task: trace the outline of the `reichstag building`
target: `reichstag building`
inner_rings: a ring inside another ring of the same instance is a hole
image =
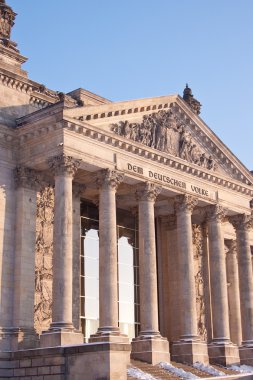
[[[160,362],[219,364],[225,366],[236,363],[253,365],[253,285],[251,252],[253,244],[252,221],[253,175],[200,118],[201,105],[187,84],[182,95],[171,95],[137,100],[114,102],[80,88],[66,94],[54,91],[29,78],[22,65],[27,59],[20,52],[16,43],[10,40],[16,14],[4,0],[0,0],[0,379],[99,379],[126,380],[130,359],[155,365]]]

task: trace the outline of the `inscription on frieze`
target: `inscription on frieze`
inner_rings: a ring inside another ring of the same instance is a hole
[[[215,192],[210,189],[198,186],[192,183],[184,181],[179,177],[172,175],[168,175],[164,173],[148,169],[128,162],[124,162],[123,160],[119,160],[118,165],[122,170],[126,170],[135,174],[153,181],[160,181],[163,185],[176,188],[181,189],[194,194],[205,198],[209,198],[215,200],[217,199],[217,192]]]
[[[144,145],[181,158],[182,159],[213,171],[217,169],[212,156],[203,151],[197,142],[193,139],[192,135],[184,121],[171,109],[166,111],[162,110],[148,115],[144,115],[141,123],[132,123],[126,120],[113,124],[111,128],[113,132],[127,139],[138,142]]]

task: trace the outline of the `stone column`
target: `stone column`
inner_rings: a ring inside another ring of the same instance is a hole
[[[253,282],[251,258],[251,253],[249,237],[249,231],[252,226],[252,215],[239,214],[229,218],[236,231],[238,259],[239,280],[241,312],[242,334],[242,347],[240,347],[240,353],[241,363],[253,365]]]
[[[225,215],[224,209],[219,205],[207,206],[207,220],[209,240],[210,268],[210,277],[211,293],[212,309],[213,331],[213,339],[208,348],[209,350],[209,358],[211,363],[217,363],[225,365],[239,362],[239,355],[237,346],[232,344],[230,340],[228,301],[226,267],[224,247],[224,240],[222,228],[222,221]]]
[[[231,341],[239,346],[242,341],[241,321],[240,298],[239,286],[238,267],[237,257],[236,240],[226,240],[226,246],[228,247],[228,251],[226,253],[226,264],[228,287],[228,295],[229,311],[229,315],[230,331]]]
[[[117,242],[116,209],[116,201],[115,196],[118,185],[124,180],[124,173],[116,170],[105,169],[99,172],[97,180],[97,184],[99,189],[99,327],[97,333],[89,338],[89,342],[129,342],[128,337],[120,333],[118,325],[118,289],[117,266]]]
[[[211,300],[210,283],[210,262],[208,236],[208,229],[206,223],[202,223],[203,245],[203,269],[204,285],[204,289],[205,311],[206,320],[207,338],[207,342],[209,343],[211,342],[213,337],[212,324]]]
[[[175,200],[175,205],[177,221],[177,231],[178,261],[179,265],[178,267],[180,286],[180,292],[179,296],[181,300],[181,332],[180,341],[173,343],[173,359],[177,361],[184,362],[191,364],[196,361],[208,363],[207,347],[206,343],[201,341],[198,335],[197,322],[196,295],[194,272],[194,265],[192,237],[192,225],[191,218],[192,212],[197,203],[197,199],[188,195],[178,195]]]
[[[52,316],[52,322],[49,331],[42,334],[41,339],[41,347],[47,347],[82,343],[83,339],[82,334],[75,331],[72,321],[72,270],[73,266],[72,217],[72,180],[80,164],[80,160],[76,160],[69,156],[62,154],[49,160],[49,165],[55,176],[55,199],[54,222],[53,251],[53,293]]]
[[[80,309],[80,253],[81,249],[80,242],[80,227],[81,229],[80,220],[80,197],[84,192],[86,187],[82,184],[77,183],[73,183],[73,305],[72,310],[73,318],[72,316],[74,328],[77,330],[81,330]]]
[[[158,325],[158,306],[157,283],[156,252],[155,230],[154,207],[154,203],[162,188],[148,182],[140,185],[136,192],[137,199],[139,203],[139,267],[140,299],[140,318],[141,330],[139,336],[132,341],[132,357],[141,360],[154,364],[163,361],[167,361],[170,359],[169,352],[169,347],[167,339],[161,337]]]
[[[18,166],[14,171],[14,175],[16,186],[16,217],[15,240],[14,281],[13,323],[13,327],[12,350],[24,349],[29,348],[35,348],[38,344],[38,337],[35,332],[34,327],[34,307],[35,285],[35,258],[34,258],[36,247],[36,217],[37,195],[38,186],[39,182],[38,175],[34,170],[22,166]]]

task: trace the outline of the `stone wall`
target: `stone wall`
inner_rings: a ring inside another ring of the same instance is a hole
[[[85,378],[87,380],[126,380],[127,374],[127,366],[130,360],[130,345],[121,343],[120,344],[112,343],[99,343],[101,344],[86,345],[67,347],[60,347],[30,350],[19,351],[11,353],[4,353],[0,352],[0,379],[23,380],[81,380]]]

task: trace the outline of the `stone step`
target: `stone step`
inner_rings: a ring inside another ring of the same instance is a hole
[[[141,370],[157,379],[162,380],[174,380],[181,379],[180,377],[163,369],[158,366],[154,366],[150,364],[143,362],[135,360],[131,360],[129,367],[134,367]],[[182,369],[187,372],[189,372],[203,379],[217,378],[213,376],[193,367],[189,365],[175,362],[170,362],[174,367]],[[217,365],[211,365],[214,369],[224,372],[226,376],[229,376],[228,379],[236,379],[242,377],[242,374],[240,374],[236,371]],[[127,379],[132,380],[137,379],[128,375]],[[218,377],[221,379],[224,377]],[[253,380],[253,375],[252,378]]]

